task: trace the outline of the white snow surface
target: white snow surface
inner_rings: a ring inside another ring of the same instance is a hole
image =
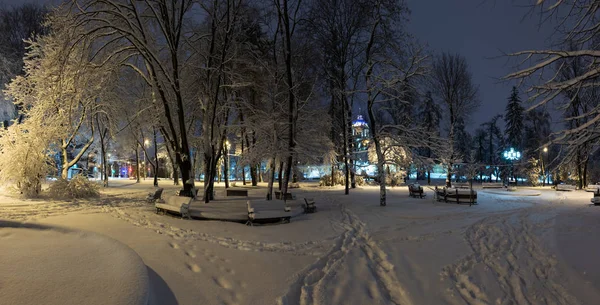
[[[150,179],[138,184],[115,179],[98,200],[71,202],[26,201],[0,196],[0,218],[22,220],[37,224],[56,225],[96,232],[113,238],[133,249],[146,264],[150,285],[150,304],[415,304],[560,304],[597,304],[600,299],[600,237],[596,233],[600,228],[600,207],[590,206],[591,193],[581,191],[558,192],[545,188],[532,188],[523,193],[540,192],[540,196],[507,196],[479,191],[478,205],[435,202],[433,192],[425,185],[426,199],[410,198],[406,186],[389,189],[387,207],[379,207],[378,187],[361,187],[344,196],[342,188],[320,188],[313,184],[302,184],[302,188],[292,190],[301,201],[303,197],[315,198],[319,211],[292,218],[291,223],[250,227],[230,222],[190,220],[155,214],[152,206],[142,200],[152,188]],[[251,197],[263,198],[267,190],[263,186],[249,189]],[[159,183],[169,192],[179,189],[167,180]],[[4,284],[5,272],[1,272],[0,287]]]
[[[147,305],[149,296],[149,283],[146,267],[138,255],[128,247],[113,239],[94,233],[82,232],[51,226],[4,221],[0,221],[0,241],[1,245],[0,258],[0,303],[15,305],[43,304],[50,305],[74,305],[79,304],[102,305],[106,304],[125,305]]]

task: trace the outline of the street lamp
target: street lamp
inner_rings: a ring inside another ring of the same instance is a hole
[[[521,153],[513,148],[511,147],[510,149],[503,152],[503,155],[504,159],[509,160],[511,165],[510,172],[510,176],[514,176],[513,169],[513,163],[515,160],[519,160],[521,157]],[[507,185],[507,187],[510,182],[510,177],[509,177]],[[515,187],[516,185],[516,178],[515,180]]]

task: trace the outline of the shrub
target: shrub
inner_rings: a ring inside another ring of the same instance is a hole
[[[75,176],[70,180],[71,181],[61,178],[54,182],[48,189],[48,194],[51,198],[60,199],[88,198],[93,197],[99,197],[99,185],[96,183],[87,179],[85,176],[79,174]]]

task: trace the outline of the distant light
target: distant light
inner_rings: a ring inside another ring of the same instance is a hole
[[[503,157],[508,160],[517,160],[521,158],[521,154],[519,151],[513,150],[515,149],[511,147],[509,150],[503,152]]]
[[[546,148],[545,146],[543,149],[543,153],[544,151],[546,153],[548,150],[547,146]]]

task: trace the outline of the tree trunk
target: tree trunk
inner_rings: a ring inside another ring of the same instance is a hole
[[[274,184],[276,165],[275,167],[276,158],[274,155],[270,163],[270,167],[268,189],[267,200],[271,200],[272,199],[273,191],[273,184]]]
[[[158,181],[157,177],[158,171],[158,162],[157,149],[158,151],[157,142],[157,132],[155,128],[153,126],[153,132],[154,152],[154,157],[153,170],[154,170],[153,185],[156,187],[158,187]]]
[[[256,167],[253,165],[251,165],[250,168],[251,182],[252,186],[257,186],[257,180]]]
[[[136,183],[140,183],[140,173],[139,156],[139,152],[136,145],[135,153],[136,167]]]
[[[280,12],[279,18],[283,19],[283,31],[280,33],[284,34],[284,44],[285,48],[284,52],[285,64],[286,81],[288,97],[288,152],[284,179],[282,185],[282,193],[285,194],[288,192],[288,184],[291,177],[295,151],[296,141],[296,128],[297,114],[296,99],[294,91],[294,85],[292,65],[292,32],[288,10],[288,0],[283,0],[283,7],[277,11]]]
[[[283,171],[284,163],[285,162],[281,161],[279,166],[278,179],[278,189],[281,190],[283,182],[282,183],[283,177]]]
[[[225,184],[225,188],[229,188],[229,177],[228,173],[229,165],[228,150],[226,146],[226,142],[222,145],[224,145],[223,149],[225,150],[225,154],[223,154],[223,158],[224,168],[223,172]]]
[[[345,98],[342,102],[343,122],[342,126],[343,134],[343,142],[344,140],[343,148],[344,158],[343,156],[344,164],[344,183],[345,189],[344,191],[345,195],[349,195],[350,179],[349,171],[350,173],[348,158],[348,138],[346,125],[347,117],[346,102]]]

